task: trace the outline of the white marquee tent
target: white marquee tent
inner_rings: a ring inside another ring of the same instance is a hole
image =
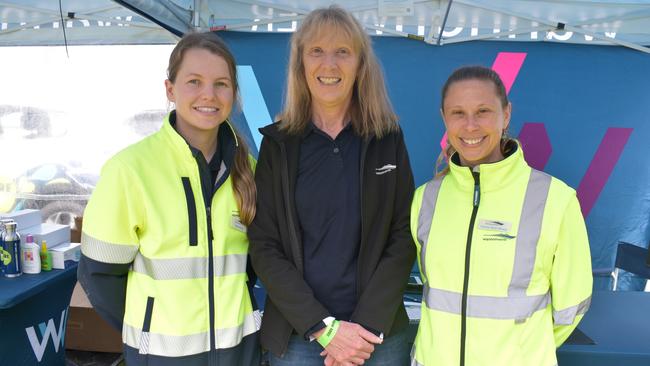
[[[488,0],[357,0],[338,2],[342,6],[351,10],[372,34],[415,38],[434,45],[442,45],[472,40],[489,39],[520,41],[540,41],[622,45],[650,53],[650,1],[606,0],[602,1],[572,0],[567,1],[507,0],[494,1]],[[179,36],[192,29],[231,30],[261,32],[285,32],[294,30],[306,13],[315,8],[326,6],[336,2],[323,0],[301,1],[287,0],[102,0],[5,0],[0,2],[0,45],[96,44],[149,44],[174,43],[173,35]],[[66,24],[64,37],[62,22]]]

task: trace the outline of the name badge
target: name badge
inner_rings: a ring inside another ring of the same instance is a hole
[[[512,227],[512,223],[504,221],[498,220],[479,219],[479,230],[485,230],[503,232],[509,232]]]

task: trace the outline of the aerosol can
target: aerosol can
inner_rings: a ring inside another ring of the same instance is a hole
[[[5,222],[4,232],[2,234],[2,261],[5,266],[4,271],[4,277],[16,277],[22,275],[21,264],[21,259],[20,237],[17,231],[17,226],[15,222]]]

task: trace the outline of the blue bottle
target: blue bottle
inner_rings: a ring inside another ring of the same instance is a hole
[[[2,256],[2,260],[5,266],[4,271],[4,277],[17,277],[22,274],[20,256],[21,251],[20,248],[20,237],[16,230],[16,223],[14,222],[5,223],[4,231],[2,234],[2,247],[3,251]]]

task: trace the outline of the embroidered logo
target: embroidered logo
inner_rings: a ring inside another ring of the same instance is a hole
[[[397,166],[392,164],[387,164],[383,166],[375,169],[376,173],[376,175],[382,175],[394,170],[398,167]]]
[[[517,237],[507,234],[503,233],[499,233],[497,234],[484,234],[482,238],[482,240],[487,241],[503,241],[510,240],[515,238]]]

